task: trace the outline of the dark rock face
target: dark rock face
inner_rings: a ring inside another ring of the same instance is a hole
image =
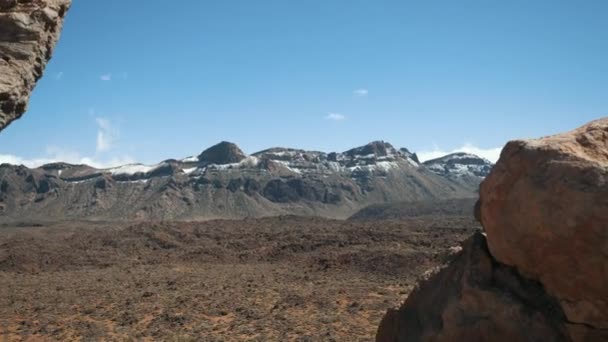
[[[422,282],[413,291],[399,310],[390,310],[382,320],[376,338],[376,342],[435,341],[570,341],[567,331],[565,317],[556,300],[546,294],[539,283],[521,277],[514,269],[496,262],[489,253],[484,235],[477,233],[463,243],[463,250],[451,261],[449,265]]]
[[[361,156],[373,155],[376,157],[380,157],[392,155],[396,154],[395,148],[390,144],[383,141],[375,141],[366,145],[346,151],[345,154],[350,157]]]
[[[241,161],[246,158],[245,154],[236,144],[224,141],[220,143],[209,148],[201,153],[198,158],[201,163],[210,164],[216,164],[221,165],[226,164],[237,163]]]
[[[481,185],[479,201],[475,208],[475,215],[482,224],[488,239],[478,233],[463,245],[463,251],[442,270],[419,284],[399,310],[388,311],[379,328],[376,341],[608,341],[608,275],[606,247],[608,243],[608,173],[608,119],[600,119],[571,132],[534,140],[510,142],[503,150],[499,161]]]
[[[415,163],[420,164],[421,164],[417,154],[410,151],[406,148],[401,148],[399,151],[405,156],[411,158]]]
[[[266,198],[273,202],[283,203],[294,202],[301,200],[318,201],[323,201],[324,197],[323,195],[324,191],[322,185],[306,182],[300,179],[291,179],[286,181],[280,180],[274,180],[269,182],[264,189],[263,194]]]
[[[0,131],[14,120],[20,117],[26,110],[30,94],[38,80],[42,75],[47,62],[51,57],[53,49],[59,37],[65,15],[71,3],[71,0],[44,0],[30,1],[0,0]]]

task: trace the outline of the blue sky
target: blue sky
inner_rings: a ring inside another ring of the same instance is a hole
[[[248,154],[274,145],[337,152],[375,140],[383,140],[430,156],[466,147],[490,157],[509,139],[541,136],[575,128],[584,123],[608,114],[608,1],[389,1],[354,0],[266,1],[218,1],[184,0],[178,2],[106,0],[102,1],[75,1],[65,24],[63,35],[53,58],[32,97],[28,113],[0,134],[0,161],[31,164],[58,159],[87,162],[100,166],[135,161],[150,163],[192,155],[221,140],[236,141]]]

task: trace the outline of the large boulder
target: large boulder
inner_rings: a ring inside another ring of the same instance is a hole
[[[535,140],[513,141],[507,144],[492,172],[480,186],[480,219],[487,234],[490,252],[499,262],[516,267],[521,274],[542,283],[548,293],[558,299],[569,321],[578,326],[608,329],[608,117],[590,123],[571,132]]]
[[[608,117],[590,123],[574,131],[535,140],[512,141],[505,147],[498,162],[480,187],[480,199],[476,207],[476,215],[483,225],[486,237],[479,233],[463,244],[463,250],[453,261],[421,282],[398,310],[390,310],[380,324],[377,336],[378,342],[420,341],[608,341]]]
[[[13,121],[21,116],[26,110],[30,94],[38,80],[42,75],[47,62],[51,57],[53,49],[60,35],[64,17],[71,3],[71,0],[0,0],[0,131]]]
[[[523,278],[512,268],[495,262],[487,250],[486,239],[481,233],[477,233],[463,243],[463,249],[448,266],[421,282],[413,291],[399,310],[389,310],[381,322],[376,339],[377,342],[426,341],[493,341],[497,342],[532,341],[569,341],[564,315],[555,300],[544,293],[541,285],[536,282]]]

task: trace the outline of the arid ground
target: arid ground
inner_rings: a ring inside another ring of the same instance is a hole
[[[441,264],[478,225],[473,218],[455,216],[367,221],[339,221],[314,218],[285,217],[228,221],[186,222],[106,223],[77,222],[42,224],[4,224],[0,229],[0,340],[76,340],[261,341],[372,341],[380,319],[388,308],[398,306],[424,272]]]

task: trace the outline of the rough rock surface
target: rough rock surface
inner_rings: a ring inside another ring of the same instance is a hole
[[[480,196],[480,207],[481,221],[488,236],[488,245],[493,256],[500,262],[514,266],[524,275],[541,282],[548,293],[558,299],[569,321],[577,325],[608,330],[608,118],[604,118],[567,133],[534,140],[510,142],[504,149],[500,159],[493,171],[481,185]]]
[[[463,243],[463,249],[448,266],[421,283],[409,296],[400,310],[389,310],[382,321],[376,338],[377,342],[421,341],[569,341],[564,316],[555,300],[545,294],[541,286],[537,283],[523,278],[512,268],[496,263],[488,252],[485,238],[481,233],[477,233]]]
[[[608,164],[608,119],[601,119],[568,133],[532,140],[511,142],[505,147],[497,164],[482,184],[476,214],[488,236],[476,235],[463,245],[463,251],[443,269],[419,284],[399,310],[388,311],[379,328],[376,341],[608,341]]]
[[[26,110],[30,94],[38,80],[42,75],[46,64],[51,57],[53,49],[60,35],[64,17],[71,3],[71,0],[0,0],[0,131],[13,121],[21,116]]]

